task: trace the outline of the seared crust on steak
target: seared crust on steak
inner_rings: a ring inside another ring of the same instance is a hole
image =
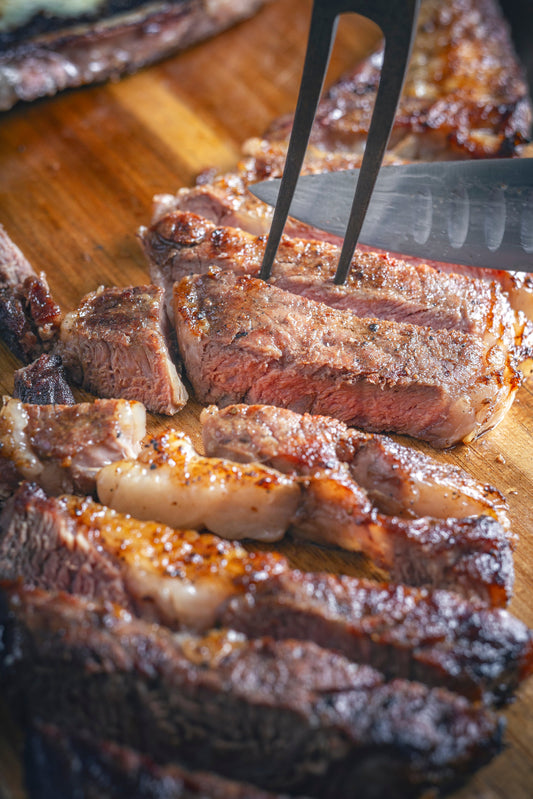
[[[444,685],[473,699],[502,702],[510,698],[520,682],[533,670],[533,637],[526,627],[504,610],[492,609],[478,600],[467,600],[455,594],[324,574],[303,573],[290,568],[286,560],[276,553],[252,552],[211,535],[172,529],[153,522],[142,522],[87,500],[71,497],[47,498],[41,490],[25,483],[6,505],[0,517],[0,579],[22,579],[25,585],[49,590],[60,589],[98,601],[114,601],[144,618],[164,623],[172,628],[204,632],[212,626],[225,627],[241,631],[251,638],[265,635],[311,641],[337,651],[354,661],[372,664],[389,678],[405,677],[433,685]],[[471,644],[482,635],[483,647],[475,650]]]
[[[163,763],[177,757],[193,768],[206,768],[276,790],[282,786],[292,792],[349,799],[356,784],[361,798],[418,795],[425,787],[450,784],[487,761],[499,748],[501,723],[489,712],[450,692],[400,680],[384,683],[380,673],[309,643],[266,639],[247,640],[232,632],[217,631],[203,638],[172,634],[162,627],[137,620],[115,608],[104,609],[75,597],[4,586],[0,615],[2,680],[12,707],[28,719],[39,717],[61,726],[68,735],[81,730],[136,748]]]
[[[472,439],[496,425],[508,410],[520,381],[504,346],[494,345],[488,352],[480,338],[455,331],[441,331],[402,323],[358,318],[346,311],[340,311],[271,286],[258,279],[213,269],[209,274],[183,278],[174,288],[174,307],[177,338],[187,373],[199,401],[224,405],[237,402],[264,403],[332,416],[368,431],[390,430],[418,437],[440,448]]]
[[[341,287],[334,280],[341,247],[321,241],[283,236],[277,251],[270,283],[286,291],[303,296],[341,310],[348,310],[361,317],[395,320],[438,329],[456,330],[481,336],[489,347],[500,341],[519,357],[527,356],[529,350],[521,351],[523,324],[518,319],[498,285],[460,275],[442,273],[424,264],[412,265],[384,253],[356,250],[347,280]],[[192,213],[173,211],[165,215],[149,228],[141,232],[144,249],[149,263],[151,280],[165,290],[167,312],[172,315],[173,284],[186,275],[206,273],[213,266],[240,274],[259,275],[267,239],[235,228],[216,225]]]
[[[44,272],[37,275],[19,248],[11,240],[0,224],[0,335],[15,356],[25,363],[29,363],[46,351],[50,350],[57,339],[61,320],[61,310],[53,299]]]
[[[130,10],[106,16],[99,22],[91,22],[39,34],[9,45],[0,55],[0,110],[7,110],[19,101],[29,101],[64,90],[130,73],[146,65],[216,34],[256,12],[265,0],[170,0],[170,2],[145,2]]]
[[[76,310],[66,314],[62,324],[57,350],[72,381],[100,397],[121,398],[142,402],[150,411],[172,415],[184,406],[189,396],[178,374],[170,353],[170,333],[163,305],[163,291],[156,286],[148,285],[127,288],[103,287],[87,295]]]
[[[525,77],[511,43],[509,27],[496,0],[423,0],[412,55],[389,146],[394,154],[409,159],[448,159],[508,156],[516,154],[527,140],[530,132],[531,109]],[[380,75],[382,52],[378,51],[332,87],[317,109],[311,142],[328,149],[362,152],[368,131]],[[284,117],[274,123],[265,136],[275,140],[288,138],[293,117]]]

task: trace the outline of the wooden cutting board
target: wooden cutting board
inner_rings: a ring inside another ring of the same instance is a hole
[[[231,169],[239,159],[241,144],[248,137],[261,135],[273,118],[294,108],[304,52],[310,9],[309,0],[275,0],[250,20],[209,41],[123,81],[76,91],[27,106],[20,106],[0,116],[0,221],[37,270],[45,270],[53,293],[65,311],[75,307],[83,295],[101,285],[130,285],[148,282],[147,268],[135,235],[138,227],[150,221],[152,195],[190,185],[204,168]],[[520,539],[516,555],[516,588],[511,610],[533,627],[533,379],[527,379],[519,392],[513,407],[500,426],[476,443],[435,455],[442,461],[459,464],[480,480],[496,485],[508,498],[513,526]],[[533,795],[533,682],[523,687],[514,705],[508,710],[507,749],[455,795],[455,799],[530,799]],[[353,17],[341,21],[328,78],[330,82],[367,52],[376,40],[376,30],[369,22]],[[18,733],[0,713],[0,799],[24,799],[17,753]],[[308,569],[344,570],[355,574],[364,572],[361,562],[318,548],[288,541],[280,545],[295,565]],[[150,417],[151,432],[171,424],[185,429],[198,442],[198,405],[192,401],[176,418]],[[13,370],[20,365],[0,344],[0,389],[9,395],[13,388]]]

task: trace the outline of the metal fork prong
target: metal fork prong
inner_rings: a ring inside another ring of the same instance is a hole
[[[403,17],[394,14],[390,0],[386,15],[380,14],[380,4],[374,0],[373,7],[368,9],[368,14],[381,28],[385,36],[385,42],[381,75],[365,149],[350,215],[334,280],[337,285],[343,284],[347,277],[366,214],[377,176],[379,172],[391,133],[413,42],[420,0],[403,1]]]
[[[329,7],[327,3],[314,3],[300,89],[281,183],[259,276],[265,280],[269,278],[285,225],[307,148],[311,129],[320,97],[335,36],[338,14]]]

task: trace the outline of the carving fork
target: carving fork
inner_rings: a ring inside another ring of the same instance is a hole
[[[356,190],[335,277],[335,284],[342,284],[346,279],[374,186],[389,139],[408,63],[415,32],[420,0],[328,0],[314,0],[303,73],[281,184],[259,277],[265,280],[269,278],[302,166],[314,118],[322,90],[340,13],[354,12],[370,18],[380,27],[385,39],[384,53],[379,86]]]

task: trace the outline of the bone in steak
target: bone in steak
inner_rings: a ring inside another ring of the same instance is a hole
[[[174,307],[177,338],[188,376],[199,402],[225,405],[236,402],[265,403],[331,416],[370,431],[393,431],[418,437],[440,448],[471,440],[495,426],[502,419],[513,400],[520,378],[505,347],[497,344],[488,351],[479,337],[455,331],[442,331],[392,321],[356,318],[351,312],[334,309],[267,284],[259,279],[213,269],[208,274],[183,278],[174,288]]]
[[[379,568],[386,571],[391,579],[411,584],[450,588],[469,596],[480,596],[493,605],[505,605],[511,596],[514,577],[512,558],[512,538],[497,520],[502,513],[498,505],[486,497],[485,510],[493,517],[468,515],[474,502],[455,503],[464,519],[417,518],[401,519],[377,512],[364,489],[355,483],[349,469],[339,463],[335,469],[304,469],[304,475],[285,478],[278,472],[269,472],[256,460],[245,469],[234,461],[198,456],[187,438],[171,431],[154,436],[135,461],[119,460],[101,469],[97,478],[97,490],[100,501],[122,512],[144,520],[153,520],[176,527],[197,526],[235,539],[250,538],[266,541],[278,539],[287,531],[318,544],[337,547],[349,552],[363,553]],[[465,488],[475,488],[474,481],[465,482]]]
[[[0,414],[0,495],[9,495],[23,478],[37,482],[50,493],[77,491],[84,493],[94,493],[96,475],[102,466],[124,457],[133,457],[139,452],[146,429],[146,411],[141,403],[113,399],[69,405],[47,405],[25,404],[18,400],[5,398]]]
[[[437,329],[457,330],[481,336],[488,348],[500,341],[514,353],[520,346],[524,323],[518,321],[507,300],[497,284],[452,274],[442,273],[423,264],[411,265],[389,255],[356,250],[349,276],[344,286],[335,285],[333,281],[341,249],[333,244],[284,236],[277,251],[270,283],[280,288],[342,310],[348,310],[361,317],[396,320]],[[151,280],[165,290],[167,312],[172,313],[173,283],[190,274],[205,274],[212,265],[241,274],[257,275],[260,271],[266,240],[232,227],[217,226],[192,213],[174,211],[166,215],[142,233],[143,244],[150,267]]]
[[[44,273],[37,275],[19,248],[11,240],[0,224],[0,335],[14,355],[25,363],[29,363],[44,352],[51,349],[58,336],[61,319],[61,311],[53,299]]]
[[[13,397],[27,403],[44,405],[55,404],[67,405],[75,403],[75,399],[69,384],[59,354],[55,353],[43,353],[39,358],[28,365],[19,369],[14,372],[14,384]]]
[[[401,680],[384,683],[380,673],[310,643],[264,639],[247,640],[233,632],[218,631],[201,638],[187,634],[178,635],[113,608],[105,608],[62,593],[51,594],[4,586],[0,619],[2,682],[11,707],[23,718],[44,718],[70,735],[81,730],[138,749],[162,763],[178,758],[193,768],[205,768],[272,789],[342,799],[353,796],[355,785],[360,799],[416,796],[426,787],[454,782],[486,762],[499,747],[500,723],[493,714],[448,691]]]
[[[531,120],[531,109],[525,77],[512,46],[509,29],[496,0],[424,0],[421,5],[417,34],[388,149],[401,157],[412,159],[450,159],[515,155],[528,139]],[[362,152],[367,136],[381,69],[382,52],[378,51],[333,86],[319,105],[311,138],[312,143],[329,149]],[[293,117],[285,117],[275,121],[265,136],[273,140],[288,139]]]
[[[150,758],[131,749],[81,733],[66,736],[57,727],[37,722],[26,737],[24,751],[25,781],[30,799],[123,799],[128,796],[137,799],[289,799],[243,783],[236,782],[205,771],[194,771],[176,763],[162,766],[157,764]]]
[[[182,408],[187,400],[187,392],[178,374],[169,350],[169,331],[163,304],[163,294],[160,288],[150,285],[126,288],[110,287],[100,289],[87,295],[76,310],[65,315],[61,328],[58,350],[68,374],[75,383],[100,397],[121,398],[141,401],[150,411],[172,415]]]
[[[469,697],[489,702],[509,699],[520,682],[533,670],[533,637],[526,627],[505,610],[492,609],[478,600],[469,601],[453,593],[412,588],[335,575],[305,573],[291,569],[283,557],[275,553],[252,552],[211,535],[172,529],[153,522],[141,522],[85,499],[71,497],[49,498],[37,487],[25,483],[6,504],[0,517],[0,579],[21,579],[26,586],[63,590],[98,601],[115,602],[148,620],[155,620],[172,628],[204,632],[213,626],[230,627],[253,637],[264,635],[311,641],[378,668],[389,678],[401,676],[433,685],[444,685]]]
[[[19,101],[29,101],[67,89],[129,73],[216,34],[256,12],[265,0],[172,0],[165,2],[146,0],[112,0],[94,3],[95,12],[86,14],[76,13],[79,4],[62,15],[58,3],[52,4],[57,13],[33,13],[18,9],[20,19],[9,25],[8,10],[0,11],[1,32],[0,37],[0,110],[6,110]]]

